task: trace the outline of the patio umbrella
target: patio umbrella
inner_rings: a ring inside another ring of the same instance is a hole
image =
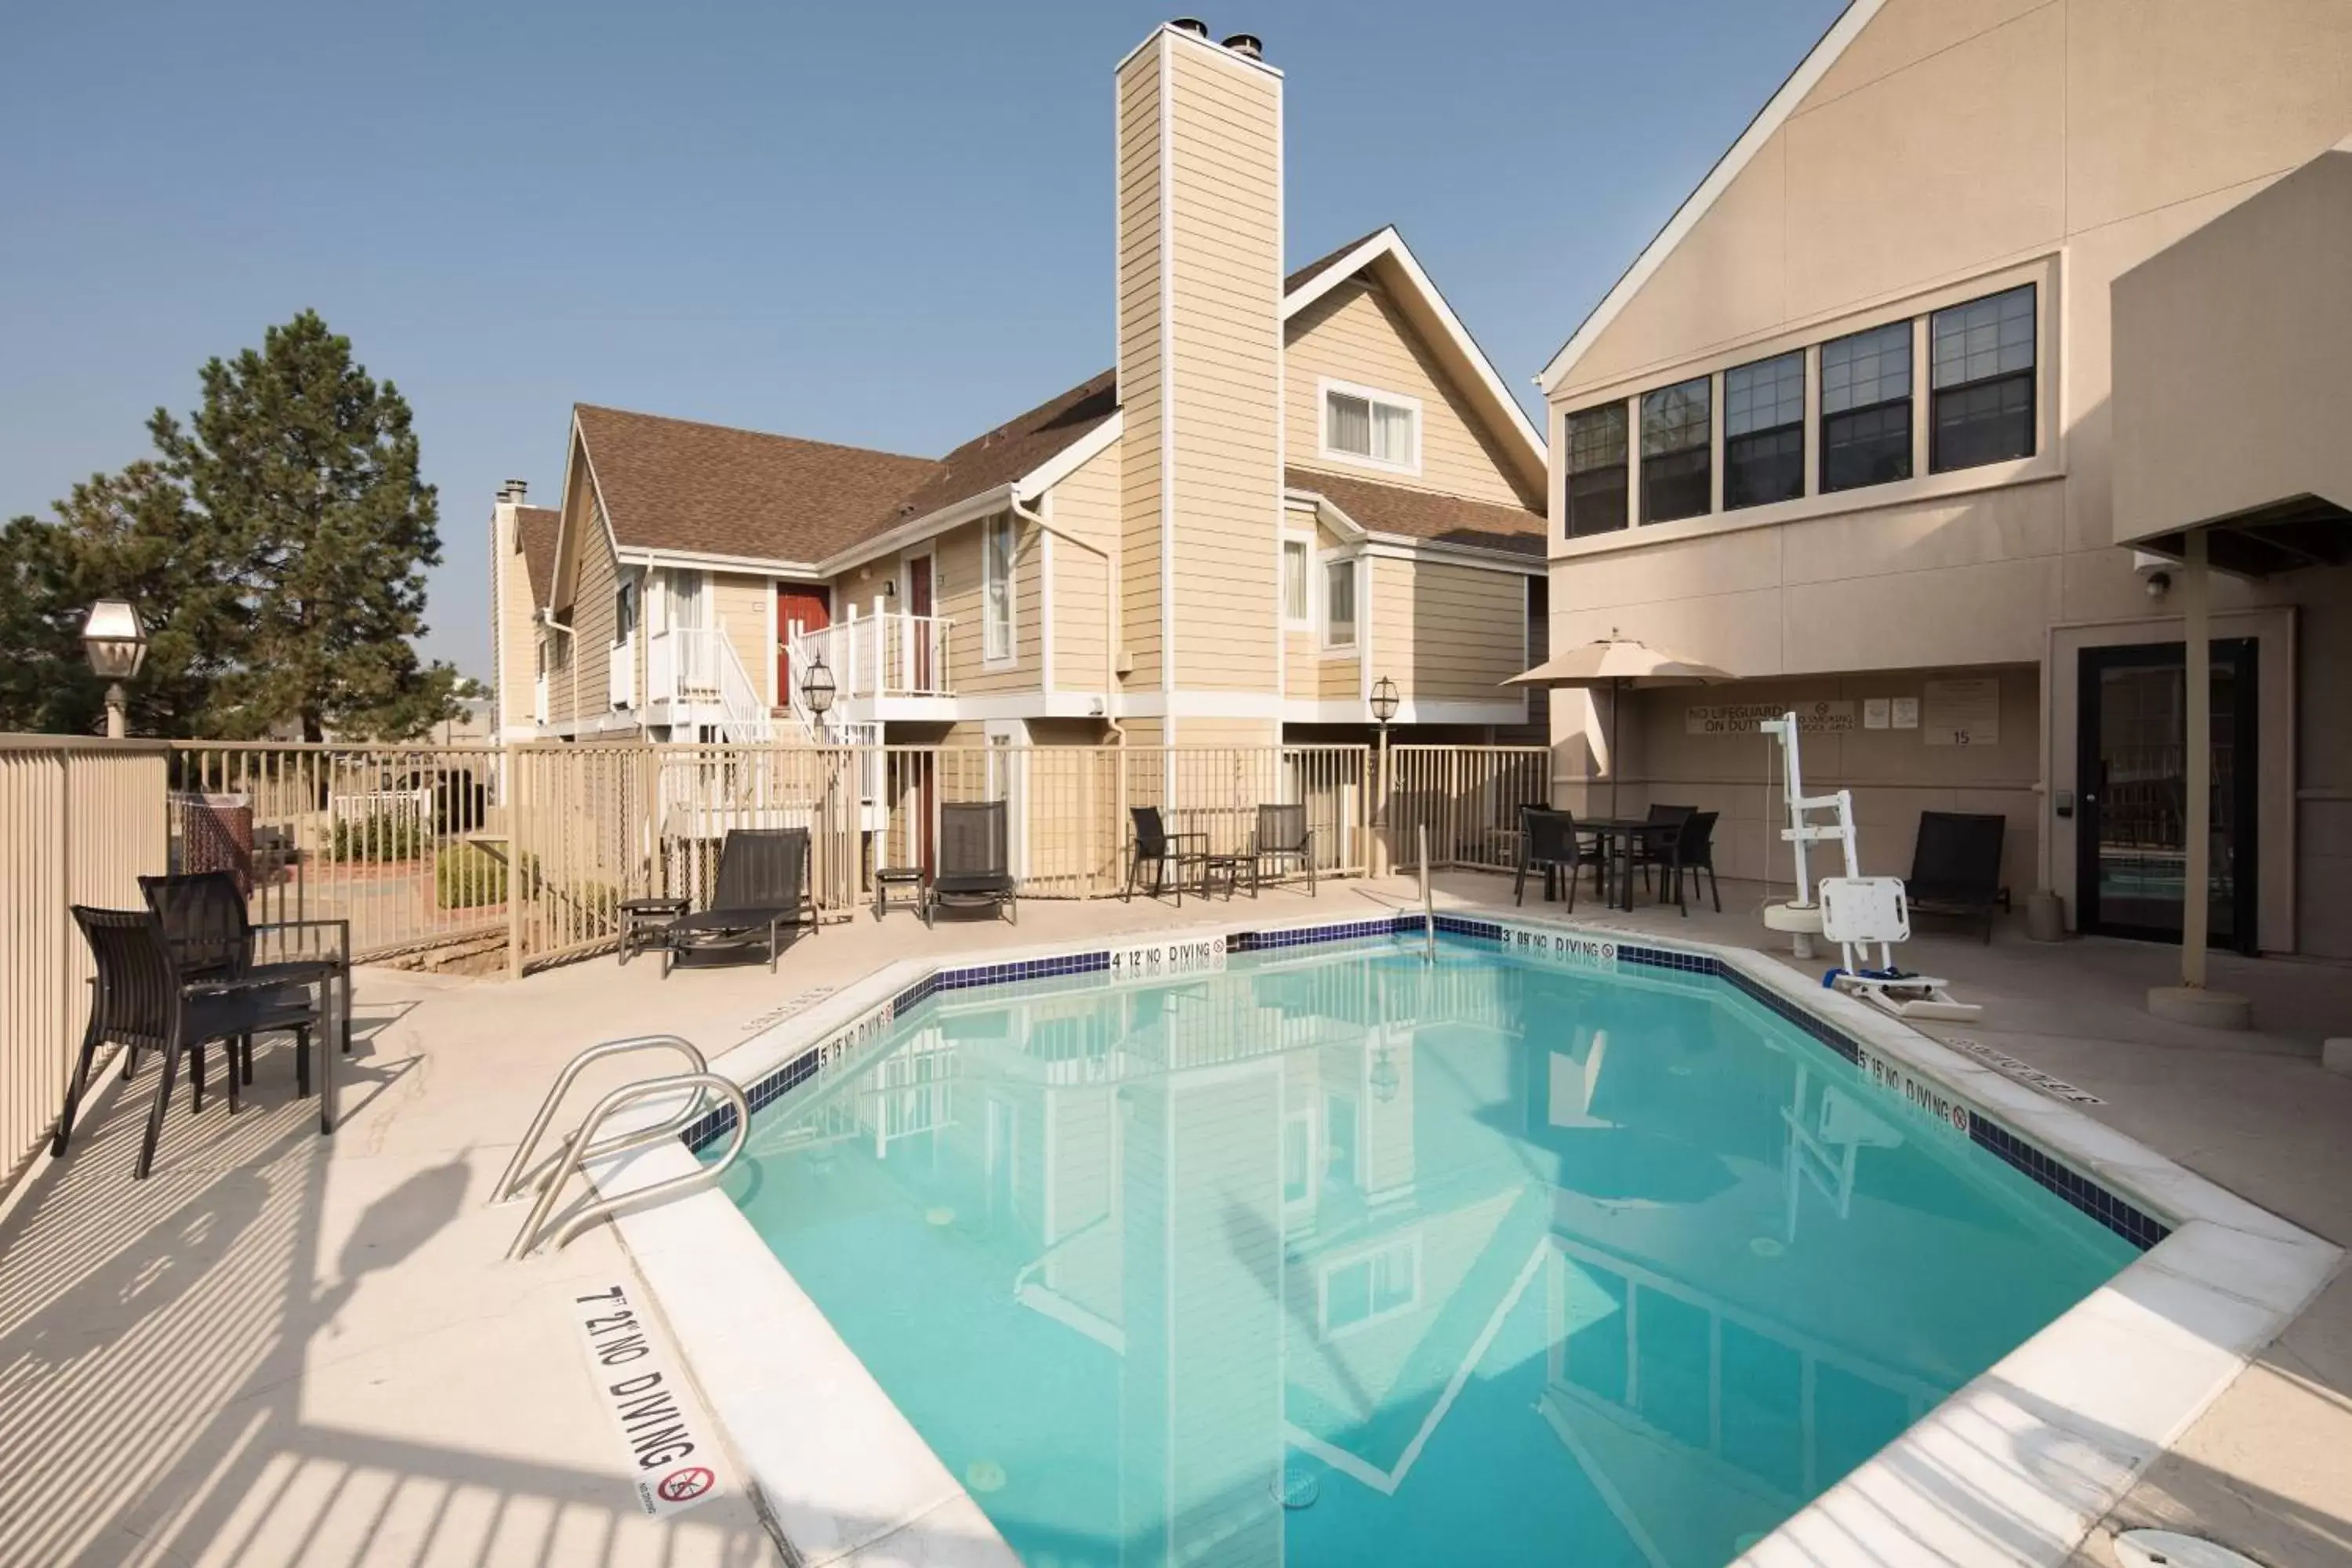
[[[1504,684],[1591,689],[1606,687],[1612,692],[1610,747],[1611,816],[1616,813],[1619,717],[1624,690],[1706,684],[1736,679],[1727,671],[1618,636],[1613,626],[1611,635],[1559,654],[1510,679]]]

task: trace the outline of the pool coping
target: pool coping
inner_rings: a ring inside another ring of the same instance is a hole
[[[2342,1266],[2343,1251],[2064,1104],[1756,951],[1581,921],[1470,907],[1439,911],[1441,931],[1577,967],[1648,966],[1715,973],[1864,1068],[1876,1083],[2145,1249],[2116,1276],[1934,1409],[1737,1560],[1754,1568],[1894,1563],[2058,1564]],[[711,1188],[614,1222],[747,1476],[803,1563],[1017,1563],[1010,1547],[724,1194]],[[941,991],[1143,965],[1197,962],[1205,943],[1242,953],[1417,931],[1418,913],[1349,921],[1232,921],[1142,931],[960,959],[896,960],[744,1040],[712,1061],[761,1107],[878,1036],[898,1013]],[[606,1194],[623,1194],[695,1167],[684,1141],[665,1143],[591,1173]],[[730,1110],[698,1122],[688,1136],[709,1139],[732,1120]],[[777,1418],[797,1405],[823,1413],[813,1422]]]

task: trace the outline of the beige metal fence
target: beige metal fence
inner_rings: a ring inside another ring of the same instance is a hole
[[[200,742],[172,748],[168,804],[172,868],[179,872],[229,870],[249,892],[254,920],[348,920],[353,955],[363,960],[468,942],[493,946],[508,930],[509,822],[499,803],[504,792],[502,754],[491,747]]]
[[[1417,828],[1427,827],[1433,868],[1511,869],[1517,866],[1520,849],[1519,807],[1548,804],[1550,756],[1544,747],[1402,745],[1389,749],[1384,837],[1397,868],[1412,864]]]
[[[89,957],[68,912],[72,903],[135,908],[141,901],[135,878],[165,869],[164,748],[157,743],[0,736],[0,1188],[50,1131],[87,1018]]]

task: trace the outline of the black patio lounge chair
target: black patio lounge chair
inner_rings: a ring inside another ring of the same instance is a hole
[[[1007,807],[1003,802],[947,804],[940,806],[940,834],[936,868],[926,893],[923,913],[927,927],[931,924],[939,906],[982,907],[1002,906],[1017,926],[1017,883],[1010,866]]]
[[[253,922],[237,876],[227,869],[138,878],[143,900],[159,920],[176,963],[191,979],[236,978],[288,985],[310,985],[330,980],[340,987],[342,1000],[340,1049],[348,1056],[352,1047],[352,984],[348,920],[319,919]],[[299,944],[293,956],[264,961],[258,955],[270,938],[290,937]],[[252,1082],[250,1040],[238,1042],[243,1082]]]
[[[1198,832],[1171,832],[1167,829],[1158,805],[1129,807],[1133,836],[1126,885],[1121,901],[1130,901],[1139,883],[1142,868],[1149,863],[1154,870],[1149,894],[1155,898],[1172,887],[1177,906],[1181,907],[1184,874],[1188,867],[1206,868],[1208,835]]]
[[[1568,910],[1573,912],[1577,877],[1581,867],[1593,867],[1598,889],[1606,861],[1600,844],[1580,842],[1571,812],[1523,805],[1520,809],[1520,857],[1515,881],[1515,903],[1522,904],[1528,870],[1542,869],[1548,879],[1555,868],[1565,872]]]
[[[162,1059],[154,1100],[134,1168],[134,1179],[146,1179],[152,1167],[181,1055],[191,1058],[192,1110],[201,1111],[205,1076],[205,1046],[214,1041],[248,1040],[255,1034],[287,1028],[297,1036],[297,1091],[309,1096],[311,1030],[323,1020],[323,1004],[305,987],[255,977],[195,973],[177,962],[161,919],[151,910],[108,910],[75,905],[70,910],[90,949],[96,970],[89,1021],[51,1147],[60,1156],[68,1142],[79,1100],[85,1092],[97,1047],[106,1041],[160,1053]],[[240,1071],[232,1049],[226,1077],[230,1112],[238,1110]]]
[[[737,829],[730,829],[722,841],[713,892],[709,907],[699,912],[680,915],[661,930],[662,975],[667,979],[675,960],[687,954],[754,947],[763,949],[772,973],[787,932],[815,926],[814,910],[808,886],[810,836],[806,828]]]
[[[1306,805],[1260,805],[1248,856],[1253,897],[1256,898],[1261,880],[1270,861],[1277,868],[1294,864],[1304,871],[1311,897],[1318,896],[1312,833]]]
[[[1921,815],[1911,872],[1904,886],[1910,910],[1982,921],[1983,942],[1990,943],[1997,909],[2006,912],[2011,908],[2010,890],[2000,883],[2006,820],[2000,815],[1924,811]]]

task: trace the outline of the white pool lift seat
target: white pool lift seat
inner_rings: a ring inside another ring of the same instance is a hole
[[[1911,937],[1907,900],[1901,878],[1852,876],[1822,879],[1818,885],[1823,936],[1840,944],[1843,966],[1824,975],[1824,984],[1869,1002],[1900,1019],[1961,1021],[1979,1016],[1981,1006],[1954,1000],[1942,979],[1903,972],[1894,962],[1894,947]]]

